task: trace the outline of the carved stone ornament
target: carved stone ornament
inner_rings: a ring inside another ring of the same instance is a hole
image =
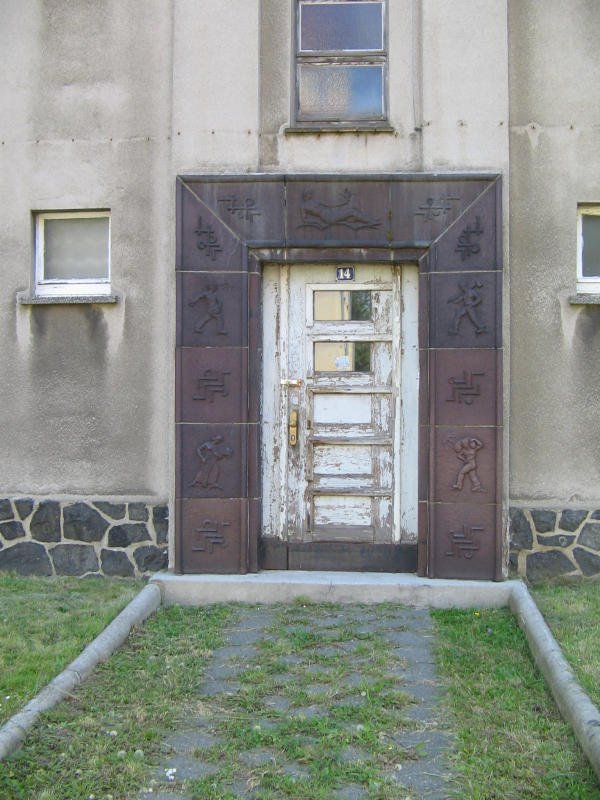
[[[214,262],[216,258],[216,254],[222,252],[222,248],[215,232],[211,225],[207,225],[203,226],[202,217],[199,215],[198,226],[194,232],[198,238],[197,239],[197,248],[205,253],[206,256],[211,258]]]
[[[223,534],[220,529],[224,527],[229,527],[230,523],[207,519],[202,522],[201,527],[194,529],[195,542],[191,549],[195,552],[207,552],[209,555],[213,554],[215,547],[227,548],[228,546]]]
[[[477,240],[484,232],[484,230],[479,216],[476,216],[475,225],[469,225],[463,230],[458,239],[455,251],[460,253],[463,261],[480,252],[480,246]]]
[[[313,227],[323,231],[336,226],[343,226],[355,231],[366,229],[375,229],[381,225],[381,221],[371,218],[360,209],[357,205],[352,203],[353,194],[348,188],[339,192],[340,202],[329,205],[315,199],[313,190],[308,189],[303,192],[301,211],[302,223],[296,227]]]
[[[198,446],[196,452],[201,464],[193,480],[189,485],[190,487],[199,486],[204,489],[222,489],[219,483],[221,466],[221,462],[229,458],[233,455],[233,449],[223,443],[223,435],[215,435]]]
[[[443,196],[438,199],[431,197],[427,198],[425,205],[418,206],[418,210],[415,212],[415,216],[423,216],[425,221],[430,222],[441,216],[445,217],[452,208],[453,201],[457,201],[461,199],[456,196]]]
[[[216,395],[223,397],[227,397],[229,392],[225,382],[225,376],[229,375],[230,371],[222,371],[207,369],[201,377],[197,378],[197,384],[196,393],[193,397],[193,400],[204,401],[208,400],[209,403],[213,403]]]
[[[225,209],[232,215],[240,219],[252,222],[255,216],[261,216],[262,212],[256,208],[256,201],[249,196],[240,202],[236,195],[232,195],[218,198],[220,203],[226,203]]]
[[[223,307],[223,301],[219,293],[219,287],[215,284],[209,284],[192,300],[187,304],[192,307],[197,305],[201,300],[202,302],[204,313],[197,319],[194,325],[194,333],[201,334],[206,327],[214,323],[217,330],[217,334],[226,335]]]
[[[452,488],[459,491],[463,489],[465,478],[468,477],[471,484],[471,491],[476,492],[481,492],[485,491],[477,472],[477,454],[484,446],[480,439],[473,437],[469,437],[457,438],[455,434],[450,434],[447,438],[445,444],[454,451],[456,457],[462,464]]]
[[[447,304],[452,304],[456,306],[451,324],[448,330],[448,334],[453,335],[458,335],[460,326],[465,318],[474,326],[476,335],[487,331],[487,327],[481,320],[479,316],[479,308],[483,301],[483,295],[481,291],[484,285],[481,281],[476,280],[472,281],[463,280],[458,282],[458,292],[447,300]]]
[[[450,549],[444,554],[448,557],[453,557],[464,558],[468,560],[472,559],[480,548],[479,540],[475,537],[475,533],[483,533],[484,529],[483,526],[462,526],[462,531],[450,531],[448,534],[450,545]]]
[[[471,372],[463,369],[462,377],[449,377],[448,382],[452,387],[452,392],[451,397],[447,398],[447,402],[453,402],[464,403],[467,405],[472,405],[475,398],[480,397],[481,394],[480,385],[474,381],[474,377],[485,377],[485,372]]]

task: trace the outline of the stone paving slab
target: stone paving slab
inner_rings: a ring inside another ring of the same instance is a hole
[[[130,800],[198,800],[205,797],[268,800],[287,797],[304,798],[313,796],[317,761],[330,758],[332,767],[349,777],[344,784],[332,786],[330,796],[342,800],[385,798],[444,800],[450,795],[450,776],[446,755],[452,745],[452,734],[444,728],[438,705],[440,692],[432,649],[433,629],[428,610],[387,606],[344,606],[307,608],[242,606],[236,610],[237,618],[224,633],[222,645],[215,650],[198,686],[202,713],[190,714],[164,742],[165,757],[149,779],[149,787]],[[388,723],[369,719],[370,695],[382,691],[380,707]],[[320,736],[323,725],[328,732],[325,740]]]

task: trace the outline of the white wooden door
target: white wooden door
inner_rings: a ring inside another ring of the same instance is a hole
[[[410,267],[357,265],[352,280],[336,281],[337,266],[268,266],[264,273],[263,476],[263,535],[299,542],[341,541],[389,544],[416,539],[418,351],[417,344],[417,269]]]

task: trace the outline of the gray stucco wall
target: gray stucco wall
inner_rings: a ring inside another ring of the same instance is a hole
[[[0,300],[2,447],[5,457],[0,460],[0,484],[4,495],[134,496],[167,499],[171,488],[172,459],[170,441],[173,324],[171,306],[174,221],[174,188],[170,170],[171,62],[171,5],[169,0],[150,0],[141,6],[132,0],[73,2],[46,0],[24,3],[8,0],[3,5],[0,38],[4,76],[0,88],[1,123],[0,176],[4,200],[0,222],[2,293]],[[110,208],[112,217],[112,279],[119,301],[116,305],[17,305],[16,292],[30,289],[33,263],[32,210]]]
[[[0,179],[4,200],[0,223],[0,334],[2,338],[0,398],[4,458],[0,460],[2,498],[143,502],[151,506],[172,500],[174,468],[174,303],[175,175],[192,172],[482,170],[503,174],[507,271],[511,289],[506,307],[507,381],[506,423],[510,422],[505,493],[514,508],[594,511],[600,504],[600,307],[575,305],[577,203],[600,201],[598,157],[600,150],[600,19],[596,0],[501,0],[457,0],[453,3],[390,0],[390,134],[288,134],[291,75],[291,2],[283,0],[147,0],[142,7],[132,0],[5,0],[0,35],[3,68],[0,83]],[[32,210],[109,208],[112,216],[112,278],[119,302],[113,305],[18,305],[16,295],[31,288],[33,260]]]
[[[511,503],[516,506],[596,508],[600,497],[600,306],[573,305],[568,300],[576,292],[577,256],[576,225],[577,203],[600,202],[600,21],[596,0],[532,2],[514,1],[510,3],[510,95],[511,99],[510,244],[511,300],[510,487]]]

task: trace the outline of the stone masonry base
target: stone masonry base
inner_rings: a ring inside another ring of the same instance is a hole
[[[24,575],[69,575],[73,576],[98,575],[131,577],[149,575],[168,566],[168,503],[153,504],[125,499],[111,502],[100,500],[87,501],[23,498],[0,498],[0,570],[12,571]]]
[[[593,511],[568,509],[562,510],[533,509],[510,507],[510,563],[511,569],[532,582],[554,577],[600,576],[600,508]]]

